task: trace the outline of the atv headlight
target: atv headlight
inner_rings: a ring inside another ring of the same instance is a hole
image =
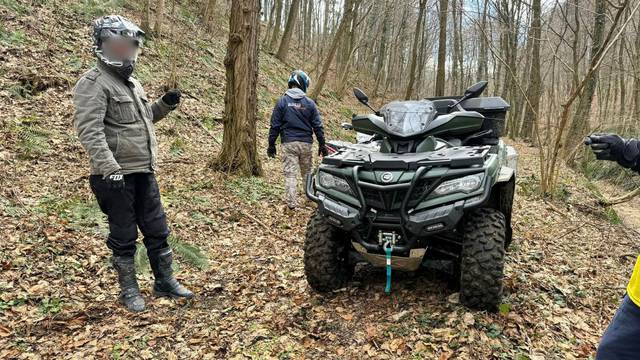
[[[326,172],[320,171],[318,175],[320,185],[325,188],[332,189],[336,190],[340,192],[349,194],[350,195],[355,196],[355,195],[348,182],[340,177],[330,174]]]
[[[451,180],[446,181],[440,184],[434,191],[435,194],[440,196],[458,192],[469,193],[479,189],[482,183],[484,177],[484,173],[479,173]]]

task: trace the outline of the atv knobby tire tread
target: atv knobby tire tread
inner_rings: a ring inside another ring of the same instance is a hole
[[[320,213],[316,212],[308,222],[304,247],[304,266],[306,278],[310,286],[314,289],[321,292],[327,292],[343,288],[353,276],[355,266],[349,263],[347,243],[343,233],[338,229],[331,225],[326,220]]]
[[[462,254],[460,268],[460,300],[463,305],[476,309],[493,311],[497,309],[501,301],[503,286],[503,270],[504,266],[506,225],[505,216],[498,210],[487,208],[481,208],[465,214],[462,227],[463,237]]]
[[[499,198],[499,202],[498,209],[504,214],[506,223],[505,244],[505,250],[508,250],[510,245],[512,241],[512,230],[511,225],[512,213],[515,190],[515,180],[513,179],[508,182],[502,185],[500,189],[501,191]]]

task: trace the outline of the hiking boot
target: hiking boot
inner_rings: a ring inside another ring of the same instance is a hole
[[[153,295],[159,297],[185,298],[190,299],[195,295],[179,283],[173,275],[172,264],[172,250],[168,247],[166,248],[152,251],[148,251],[148,255],[151,267],[155,278],[153,290]]]
[[[133,257],[126,257],[114,256],[112,260],[113,265],[118,274],[118,280],[121,291],[119,297],[120,302],[130,311],[135,312],[142,312],[145,308],[145,302],[140,292],[136,277],[134,260]]]

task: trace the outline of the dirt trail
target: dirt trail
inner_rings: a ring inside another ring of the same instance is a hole
[[[640,197],[636,196],[635,198],[623,203],[614,205],[613,207],[623,223],[630,228],[640,232]],[[628,192],[619,188],[605,181],[598,181],[596,184],[604,196],[608,198],[620,196],[625,194]]]

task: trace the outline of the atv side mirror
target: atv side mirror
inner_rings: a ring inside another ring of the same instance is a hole
[[[478,97],[486,88],[489,82],[486,81],[479,81],[466,89],[464,95],[458,99],[455,103],[448,106],[448,112],[454,109],[454,108],[465,100],[472,98]]]
[[[341,127],[346,130],[353,130],[353,125],[351,123],[347,123],[345,122],[341,124]]]
[[[357,99],[362,103],[366,105],[368,105],[368,97],[363,91],[358,88],[354,88],[353,91],[354,94]]]
[[[465,90],[464,97],[466,99],[473,98],[479,96],[486,88],[489,82],[485,81],[480,81],[476,83],[475,83]]]
[[[361,90],[359,88],[355,88],[354,87],[353,92],[356,98],[363,104],[373,111],[376,115],[380,116],[379,112],[375,109],[368,103],[369,99],[367,95]]]

